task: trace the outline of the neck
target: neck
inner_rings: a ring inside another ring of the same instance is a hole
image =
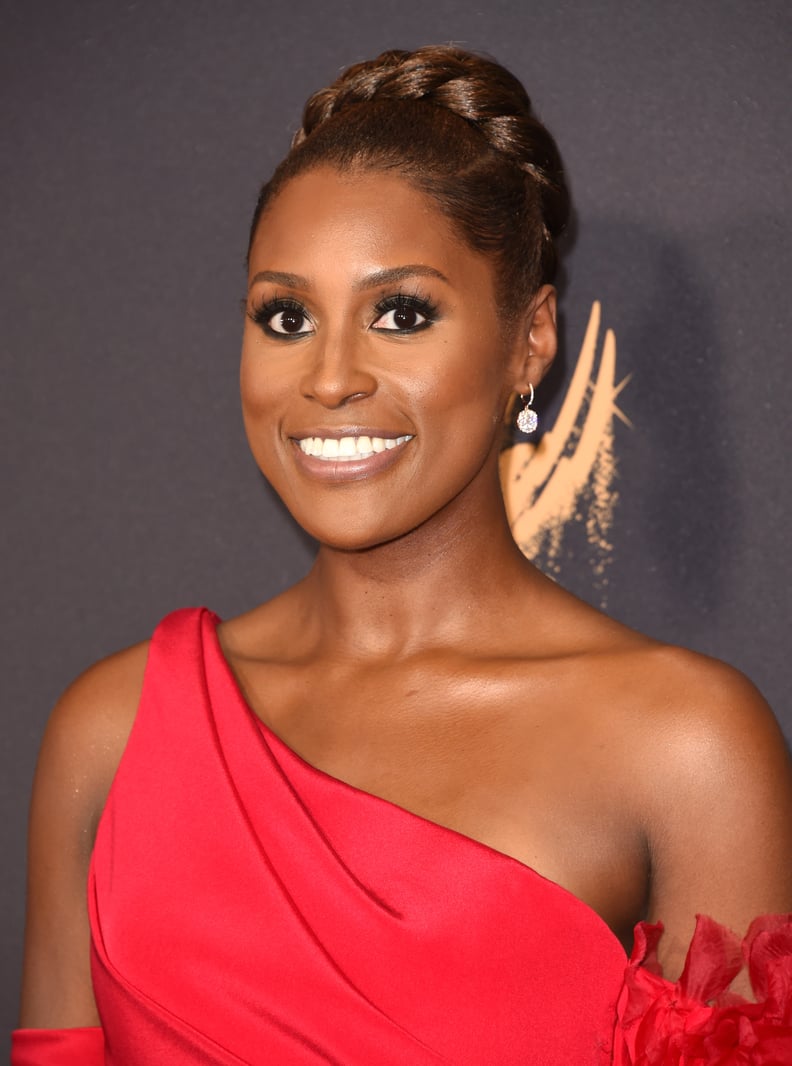
[[[314,567],[301,585],[306,629],[329,653],[343,657],[397,657],[431,647],[486,643],[487,619],[504,616],[508,602],[516,595],[524,596],[530,583],[543,580],[520,552],[511,535],[499,492],[494,506],[470,509],[469,503],[452,504],[421,527],[393,541],[364,550],[342,551],[326,546],[321,547]]]

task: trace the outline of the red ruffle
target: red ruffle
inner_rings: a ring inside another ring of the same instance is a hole
[[[613,1066],[790,1066],[792,1062],[792,914],[757,917],[742,942],[735,934],[707,917],[699,915],[682,975],[675,984],[665,979],[657,959],[657,946],[664,926],[641,923],[636,929],[635,944],[618,1003]],[[749,1001],[729,991],[729,985],[746,964],[756,1002]]]

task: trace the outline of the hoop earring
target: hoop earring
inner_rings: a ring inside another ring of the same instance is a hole
[[[539,421],[536,411],[531,406],[534,399],[534,388],[532,384],[529,384],[529,395],[527,399],[523,394],[520,394],[520,398],[525,405],[518,415],[516,420],[518,428],[525,434],[530,434],[536,431]]]

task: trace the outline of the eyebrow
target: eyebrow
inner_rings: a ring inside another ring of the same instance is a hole
[[[421,264],[407,265],[379,270],[367,275],[354,284],[354,288],[357,292],[404,280],[413,277],[434,277],[448,284],[448,278],[436,268]],[[287,272],[264,270],[256,273],[251,280],[250,287],[262,281],[266,281],[294,289],[308,289],[311,285],[310,279]]]
[[[414,277],[434,277],[448,284],[448,279],[442,272],[431,266],[419,264],[412,264],[403,266],[383,269],[368,275],[355,284],[355,291],[362,291]]]

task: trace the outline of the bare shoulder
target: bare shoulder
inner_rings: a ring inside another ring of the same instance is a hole
[[[142,688],[150,641],[146,640],[114,653],[90,666],[67,687],[55,707],[52,718],[53,723],[65,718],[74,723],[107,726],[114,720],[122,728],[124,720],[131,723]]]
[[[727,766],[732,773],[747,773],[752,766],[774,767],[781,772],[789,769],[789,755],[782,732],[772,711],[754,684],[741,672],[721,661],[678,647],[650,642],[624,652],[623,684],[635,695],[623,702],[633,720],[635,740],[648,746],[644,753],[644,765],[653,767],[660,777],[680,785],[691,772],[700,784],[711,773],[716,785]]]
[[[628,674],[635,686],[635,699],[630,711],[630,747],[627,754],[633,768],[631,783],[649,847],[652,871],[648,918],[662,920],[666,928],[660,957],[669,972],[679,973],[697,913],[707,914],[741,934],[757,914],[792,911],[792,760],[782,732],[767,702],[747,677],[724,663],[679,648],[657,645],[636,652]]]
[[[626,786],[651,801],[667,805],[668,790],[694,789],[697,795],[722,793],[741,779],[740,790],[786,789],[789,776],[789,753],[777,721],[762,695],[747,677],[726,663],[681,647],[660,643],[614,620],[556,587],[544,586],[548,608],[544,616],[558,620],[551,631],[550,662],[565,663],[574,704],[585,707],[592,725],[614,755],[608,764],[615,774],[626,773]]]
[[[36,775],[38,788],[42,777],[52,776],[63,785],[68,779],[74,795],[82,795],[87,804],[102,806],[133,724],[142,689],[149,644],[148,640],[116,653],[94,664],[72,682],[55,705],[44,734]]]
[[[672,773],[683,768],[679,756],[694,749],[701,757],[703,744],[708,747],[711,756],[741,750],[750,759],[750,752],[764,748],[767,755],[785,756],[785,745],[777,721],[758,689],[744,674],[720,660],[674,645],[659,642],[566,595],[561,620],[561,650],[566,652],[593,700],[593,713],[602,714],[633,743],[653,746],[649,758]]]
[[[589,656],[592,665],[583,674],[607,679],[601,685],[591,684],[589,690],[601,693],[593,709],[628,769],[630,787],[649,811],[656,810],[666,822],[670,816],[669,795],[674,797],[676,809],[681,810],[686,797],[691,804],[705,802],[729,806],[739,797],[744,806],[755,800],[792,806],[792,772],[788,747],[776,718],[758,689],[743,673],[721,661],[681,648],[627,635],[605,651]]]

